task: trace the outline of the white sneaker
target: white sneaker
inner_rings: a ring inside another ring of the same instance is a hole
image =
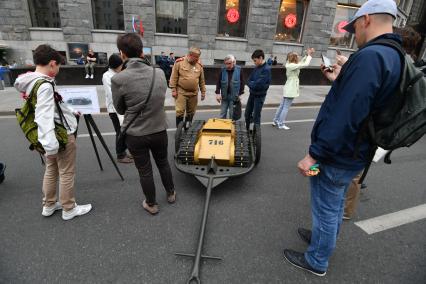
[[[87,75],[86,73],[85,79],[88,79],[89,77],[88,73]]]
[[[63,211],[62,214],[62,219],[65,220],[70,220],[77,216],[80,216],[86,214],[91,211],[92,207],[93,206],[91,204],[81,205],[74,204],[76,205],[72,210],[68,211]]]
[[[276,127],[277,125],[277,124],[274,120],[272,123],[272,126]]]
[[[94,75],[92,74],[90,77],[90,79],[94,79]]]
[[[284,124],[278,127],[280,129],[289,130],[290,128]]]
[[[61,210],[62,208],[61,204],[58,202],[56,202],[53,206],[49,207],[43,206],[42,215],[46,217],[53,215],[53,213],[57,210]]]

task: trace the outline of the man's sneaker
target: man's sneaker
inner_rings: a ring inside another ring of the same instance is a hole
[[[297,231],[300,238],[309,245],[311,241],[312,233],[312,231],[307,229],[302,228],[298,228],[298,230]]]
[[[94,75],[92,74],[90,77],[90,79],[94,79]]]
[[[304,254],[302,253],[287,249],[285,249],[284,252],[284,258],[290,263],[294,266],[309,272],[318,276],[324,276],[326,275],[326,271],[322,271],[312,268],[306,260]]]
[[[175,190],[170,194],[168,194],[167,199],[168,203],[171,204],[175,203],[176,201],[176,192]]]
[[[157,204],[155,204],[151,206],[149,206],[146,202],[146,200],[144,200],[142,206],[143,204],[143,207],[146,211],[152,215],[156,215],[159,211],[159,208]]]
[[[278,125],[274,120],[272,123],[272,126],[276,127]]]
[[[91,211],[92,207],[92,204],[80,205],[75,204],[75,206],[72,210],[68,211],[64,211],[63,209],[62,215],[62,219],[65,220],[70,220],[77,216],[85,215],[86,214]]]
[[[132,163],[134,162],[134,160],[126,156],[123,158],[119,158],[118,157],[117,162],[122,163],[127,163],[125,164]]]
[[[46,217],[53,215],[54,212],[58,210],[61,210],[62,208],[61,204],[58,202],[56,202],[53,206],[49,207],[43,206],[42,215]]]
[[[284,124],[282,125],[281,125],[278,127],[279,129],[290,130],[290,128]]]
[[[88,79],[90,76],[87,74],[86,73],[85,79]]]

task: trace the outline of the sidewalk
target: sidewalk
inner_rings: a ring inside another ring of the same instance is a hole
[[[293,106],[320,105],[323,101],[331,86],[300,86],[300,96],[294,100]],[[14,87],[6,87],[5,90],[0,90],[0,115],[13,115],[15,108],[19,108],[23,106],[23,101]],[[274,85],[269,88],[265,103],[265,106],[274,107],[279,105],[281,101],[283,93],[283,86],[278,86]],[[211,85],[208,85],[206,99],[203,101],[199,101],[199,109],[206,109],[213,108],[218,109],[220,105],[217,102],[215,98],[215,86]],[[103,86],[96,86],[99,99],[99,103],[101,108],[101,112],[106,112],[105,103],[105,96]],[[165,105],[166,110],[174,110],[174,99],[172,98],[170,89],[167,90]],[[242,98],[242,105],[245,106],[249,94],[247,86],[245,92]],[[86,86],[74,86],[77,87],[88,87]],[[59,93],[61,86],[58,86]],[[63,86],[68,88],[72,86]]]

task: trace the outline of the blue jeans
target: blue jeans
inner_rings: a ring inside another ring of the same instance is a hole
[[[285,120],[289,109],[291,105],[294,98],[283,97],[283,98],[278,109],[277,110],[274,118],[273,121],[274,122],[279,126],[285,125],[284,124]]]
[[[229,119],[232,119],[233,117],[234,101],[232,100],[228,100],[222,100],[221,103],[220,118],[225,119],[227,118],[227,113],[229,113]]]
[[[261,120],[261,113],[262,109],[266,96],[266,94],[262,96],[256,96],[252,94],[250,94],[246,105],[245,114],[245,120],[248,126],[250,122],[254,122],[256,124],[260,124]]]
[[[347,170],[335,168],[321,163],[320,168],[320,173],[316,176],[310,178],[311,192],[312,228],[312,233],[311,242],[305,254],[305,259],[312,267],[318,270],[326,271],[328,266],[328,260],[332,253],[336,245],[336,241],[342,221],[344,206],[345,195],[351,181],[359,172],[359,170]]]

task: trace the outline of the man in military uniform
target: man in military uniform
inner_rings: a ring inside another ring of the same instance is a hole
[[[172,95],[176,101],[175,107],[176,111],[176,127],[185,117],[185,111],[186,113],[186,121],[192,121],[193,117],[195,113],[198,101],[198,91],[201,90],[201,100],[204,100],[206,92],[205,81],[203,67],[199,61],[201,53],[200,49],[195,47],[191,47],[188,54],[183,58],[176,60],[175,64],[174,64],[170,80],[170,87],[172,90]]]

